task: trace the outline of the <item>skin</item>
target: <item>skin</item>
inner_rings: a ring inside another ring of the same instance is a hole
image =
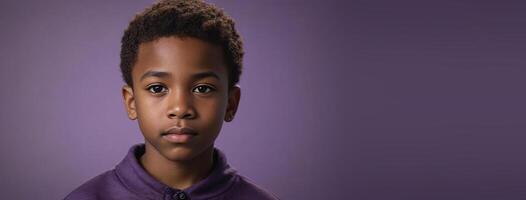
[[[138,121],[139,126],[145,140],[145,152],[140,159],[141,164],[149,174],[161,182],[174,188],[181,189],[187,188],[208,176],[212,168],[214,142],[219,133],[224,121],[228,122],[232,120],[238,106],[241,92],[239,86],[228,88],[228,72],[223,56],[222,49],[218,46],[193,37],[181,37],[173,36],[160,38],[151,42],[141,43],[139,47],[137,61],[132,70],[133,88],[127,85],[122,87],[122,94],[129,119]],[[188,143],[172,143],[162,138],[160,134],[174,126],[183,127],[191,127],[198,133]],[[162,75],[141,77],[152,71],[167,72]],[[210,75],[198,78],[193,75],[204,72],[216,74],[217,78]]]

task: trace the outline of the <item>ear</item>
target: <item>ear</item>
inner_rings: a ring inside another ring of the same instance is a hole
[[[128,117],[130,120],[134,120],[137,119],[137,114],[136,110],[134,94],[133,90],[130,86],[126,85],[125,84],[122,88],[122,93],[125,106],[125,107],[127,111]]]
[[[228,105],[227,110],[225,114],[224,120],[227,122],[228,122],[232,121],[237,111],[238,106],[240,101],[241,89],[239,85],[235,85],[234,87],[230,89],[228,96]]]

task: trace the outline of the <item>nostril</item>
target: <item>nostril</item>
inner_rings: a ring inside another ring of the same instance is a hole
[[[171,113],[167,116],[170,118],[174,118],[177,117],[183,119],[190,119],[194,117],[195,116],[191,113],[186,113],[182,115],[178,115],[173,113]]]
[[[192,114],[188,113],[187,112],[184,116],[184,118],[191,118],[192,116]]]

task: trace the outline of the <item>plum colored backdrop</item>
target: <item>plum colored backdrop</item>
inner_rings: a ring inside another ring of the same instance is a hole
[[[526,59],[526,4],[522,1],[486,1],[464,0],[432,1],[391,1],[387,0],[349,1],[236,1],[218,0],[211,2],[226,10],[236,21],[238,30],[244,39],[246,52],[244,73],[241,79],[242,97],[238,115],[233,123],[226,123],[217,142],[234,168],[283,199],[351,199],[370,200],[385,199],[398,200],[421,199],[432,200],[455,199],[501,200],[526,198],[526,105]],[[127,120],[119,89],[123,85],[118,67],[121,34],[133,15],[152,2],[144,0],[90,1],[71,0],[27,1],[1,0],[0,5],[0,82],[1,86],[0,199],[59,199],[90,178],[114,167],[123,157],[131,145],[143,141],[136,122]]]

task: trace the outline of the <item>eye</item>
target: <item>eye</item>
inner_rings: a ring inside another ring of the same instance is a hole
[[[166,92],[167,89],[165,89],[167,88],[161,85],[151,85],[153,86],[149,86],[148,89],[151,93],[157,94],[159,93]]]
[[[193,92],[202,93],[208,93],[214,91],[215,89],[209,86],[204,85],[200,85],[200,86],[195,87],[193,91]]]

